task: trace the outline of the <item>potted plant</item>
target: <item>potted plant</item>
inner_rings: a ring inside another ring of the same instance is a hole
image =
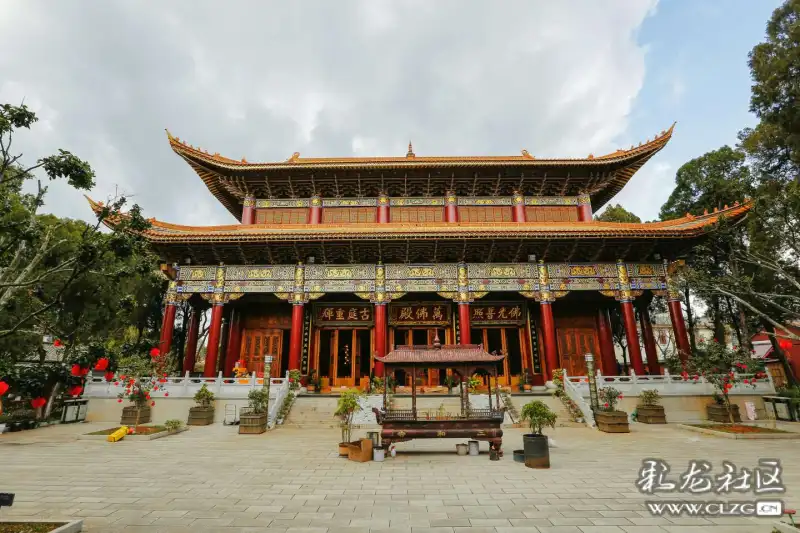
[[[654,389],[649,390],[642,390],[639,395],[639,403],[636,410],[638,422],[649,424],[666,424],[664,408],[660,403],[661,399],[659,392]]]
[[[140,424],[145,424],[150,422],[151,418],[151,406],[152,402],[150,392],[152,388],[152,380],[135,377],[130,377],[124,384],[125,388],[124,391],[118,394],[119,401],[126,399],[132,404],[123,408],[120,423],[124,426],[132,426],[135,428]]]
[[[175,433],[181,430],[183,426],[183,421],[176,419],[165,420],[164,426],[166,430],[170,433]]]
[[[448,394],[452,394],[453,388],[458,384],[458,380],[456,378],[453,374],[447,374],[444,380],[444,383],[447,388],[447,390]]]
[[[213,423],[215,409],[213,404],[215,397],[213,393],[208,389],[205,382],[195,394],[193,398],[197,406],[190,408],[188,420],[187,424],[196,426],[209,425]]]
[[[726,405],[726,401],[722,394],[715,391],[713,395],[712,394],[713,403],[706,406],[706,413],[709,421],[723,423],[737,423],[741,422],[741,416],[739,410],[739,406],[735,404],[730,404]]]
[[[627,413],[616,409],[617,403],[623,396],[620,391],[612,387],[604,387],[599,390],[600,401],[603,402],[599,410],[595,412],[595,419],[598,429],[605,432],[614,433],[624,433],[629,432],[628,417]]]
[[[294,369],[289,371],[289,376],[290,390],[294,391],[299,389],[302,376],[300,370]]]
[[[531,375],[530,370],[526,368],[523,371],[520,381],[520,387],[522,391],[526,392],[530,392],[532,389],[532,379]]]
[[[355,390],[347,390],[342,393],[338,399],[337,408],[334,415],[340,419],[341,439],[339,446],[339,456],[348,456],[353,420],[355,413],[361,410],[361,406],[359,402],[362,396],[361,391]]]
[[[525,462],[526,466],[530,468],[549,468],[550,466],[548,437],[542,433],[545,427],[554,428],[557,416],[545,403],[539,400],[534,400],[524,405],[520,416],[521,420],[526,421],[530,427],[531,433],[523,435]]]
[[[243,409],[240,415],[239,434],[256,434],[265,433],[268,420],[268,410],[269,392],[267,388],[260,387],[252,390],[248,394],[248,409]]]

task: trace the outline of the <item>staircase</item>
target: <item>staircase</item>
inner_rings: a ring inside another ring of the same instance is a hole
[[[300,395],[297,398],[287,418],[282,425],[285,427],[322,429],[328,428],[339,428],[339,421],[333,416],[336,409],[338,397],[314,395]]]
[[[518,411],[521,413],[523,405],[533,400],[539,400],[545,403],[557,416],[556,427],[586,427],[585,424],[574,422],[571,420],[569,412],[565,405],[555,396],[549,394],[547,395],[537,395],[532,397],[522,396],[512,396],[512,400]]]

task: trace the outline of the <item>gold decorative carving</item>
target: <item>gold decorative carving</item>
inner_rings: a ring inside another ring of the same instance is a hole
[[[192,280],[200,280],[204,279],[205,275],[205,269],[201,268],[196,268],[198,269],[191,269],[190,272],[189,279]]]
[[[434,269],[431,267],[409,267],[408,272],[408,277],[434,277]]]
[[[349,268],[333,267],[335,268],[326,268],[325,273],[325,277],[328,279],[349,279],[353,277],[353,270]]]
[[[491,277],[514,277],[516,274],[516,269],[511,266],[505,266],[501,267],[490,267],[487,274]]]
[[[273,278],[273,273],[272,269],[266,268],[255,268],[247,270],[246,275],[246,279],[263,278]]]
[[[569,275],[574,276],[592,276],[597,274],[595,266],[589,265],[571,265],[569,268]]]

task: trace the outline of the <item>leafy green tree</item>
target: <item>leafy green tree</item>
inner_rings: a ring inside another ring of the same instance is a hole
[[[638,216],[622,207],[620,204],[609,205],[599,216],[594,218],[599,221],[612,222],[635,223],[641,223],[642,221]]]
[[[797,179],[800,168],[800,87],[798,80],[800,73],[800,0],[787,0],[774,11],[766,26],[766,41],[755,46],[749,55],[749,65],[753,81],[750,108],[760,119],[759,126],[744,133],[743,138],[750,152],[758,155],[770,175],[787,179]]]

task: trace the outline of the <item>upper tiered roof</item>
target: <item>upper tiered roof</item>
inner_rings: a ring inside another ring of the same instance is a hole
[[[374,197],[381,193],[399,197],[426,196],[442,196],[451,191],[457,195],[472,196],[511,195],[514,191],[533,196],[573,196],[589,193],[593,208],[597,210],[619,192],[641,166],[668,143],[675,124],[652,139],[633,147],[599,156],[589,155],[584,158],[536,158],[524,150],[518,156],[417,156],[410,145],[405,157],[303,158],[297,152],[285,161],[256,163],[228,158],[193,146],[167,132],[171,148],[191,165],[209,189],[236,218],[240,219],[243,200],[248,194],[260,198],[308,198],[315,194],[325,197]]]

